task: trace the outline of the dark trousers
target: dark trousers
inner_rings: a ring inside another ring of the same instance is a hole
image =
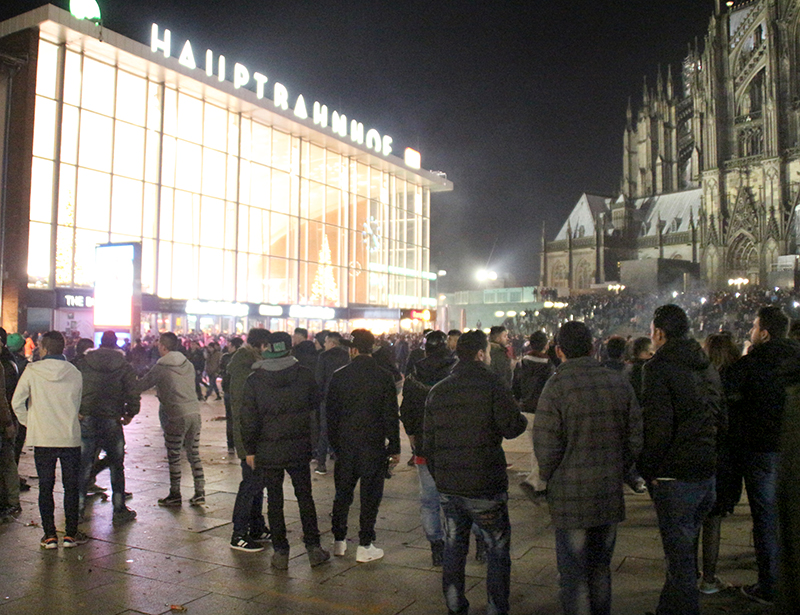
[[[469,603],[465,596],[465,566],[469,545],[470,527],[477,526],[481,538],[486,545],[488,606],[486,615],[506,615],[509,611],[510,579],[511,562],[510,557],[510,536],[511,532],[507,502],[507,492],[488,499],[478,499],[440,493],[441,503],[445,518],[445,542],[442,583],[445,600],[449,613],[468,613]]]
[[[320,537],[315,506],[312,495],[312,487],[309,465],[283,468],[256,469],[267,490],[268,500],[268,520],[272,534],[273,549],[277,552],[284,552],[289,550],[289,544],[286,535],[286,527],[284,513],[284,496],[283,492],[284,470],[290,476],[297,501],[303,529],[303,542],[307,547],[320,546]]]
[[[261,534],[266,530],[266,524],[263,515],[263,483],[246,462],[241,460],[242,475],[233,510],[233,534],[238,537],[242,537],[248,534],[256,535]]]
[[[81,436],[80,507],[83,508],[87,489],[92,478],[98,449],[105,450],[106,454],[105,461],[110,469],[112,492],[112,500],[115,511],[124,508],[125,496],[124,454],[125,442],[123,428],[119,418],[113,418],[86,416],[81,420]]]
[[[564,529],[556,528],[556,551],[560,582],[560,598],[565,615],[611,615],[611,577],[610,566],[616,539],[616,523],[582,529]]]
[[[370,463],[349,455],[342,455],[337,452],[336,462],[334,472],[335,496],[333,505],[332,530],[335,540],[340,541],[346,539],[348,528],[347,524],[349,509],[353,501],[356,484],[360,481],[360,520],[359,545],[368,546],[375,540],[375,525],[384,487],[385,473],[385,466],[379,463]]]
[[[54,516],[55,505],[53,493],[55,482],[56,461],[60,460],[64,493],[64,505],[66,521],[66,535],[74,537],[78,528],[79,506],[79,479],[81,455],[81,447],[34,447],[34,454],[35,465],[39,479],[39,497],[38,501],[43,530],[46,536],[56,536],[56,530]]]
[[[217,381],[217,375],[207,374],[208,380],[208,384],[206,388],[206,398],[210,397],[210,396],[213,391],[218,399],[220,396],[220,392],[218,388]]]
[[[758,582],[760,587],[768,596],[772,596],[777,585],[779,553],[778,528],[778,509],[776,493],[779,453],[748,452],[742,464],[745,484],[753,523],[753,537],[758,568]]]
[[[223,396],[225,409],[226,427],[226,437],[227,447],[229,451],[233,450],[235,447],[233,432],[232,403],[230,393],[224,391]]]

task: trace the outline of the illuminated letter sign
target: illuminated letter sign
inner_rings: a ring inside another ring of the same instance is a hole
[[[333,320],[335,317],[335,309],[327,307],[305,306],[294,305],[290,307],[289,316],[293,318],[297,318],[327,320]]]
[[[260,305],[258,311],[261,316],[279,317],[283,317],[283,310],[282,306],[276,305],[269,305],[264,304]]]
[[[137,273],[137,252],[139,261],[138,267],[140,272],[141,247],[138,252],[135,244],[109,244],[96,246],[96,263],[94,299],[94,328],[121,328],[127,330],[132,329],[134,312],[133,299],[136,294],[135,282],[138,278]],[[142,291],[138,288],[138,297]]]
[[[410,148],[405,149],[404,159],[406,166],[415,169],[421,169],[421,156],[419,152]]]
[[[427,310],[411,310],[410,315],[411,319],[419,320],[427,322],[431,320],[431,311]]]

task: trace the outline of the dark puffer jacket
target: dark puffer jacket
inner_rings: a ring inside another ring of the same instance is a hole
[[[81,373],[83,380],[82,398],[80,411],[81,415],[105,418],[134,417],[140,411],[140,396],[136,373],[131,365],[126,360],[122,351],[112,348],[100,347],[75,360],[75,365]]]
[[[535,413],[541,393],[547,381],[555,372],[555,368],[547,356],[543,353],[531,353],[524,356],[515,369],[512,384],[512,391],[515,398],[520,403],[522,412]]]
[[[502,446],[503,438],[515,438],[525,431],[527,420],[521,413],[509,389],[498,375],[490,372],[486,365],[477,361],[461,361],[455,366],[451,375],[434,386],[427,398],[424,423],[424,448],[429,469],[441,493],[476,498],[488,498],[507,491],[508,485],[505,455]]]
[[[670,478],[690,482],[700,481],[714,476],[716,469],[716,425],[722,421],[722,389],[719,375],[698,343],[692,339],[678,339],[667,341],[643,367],[642,402],[644,425],[644,446],[637,466],[645,479]]]
[[[318,401],[318,389],[312,372],[299,364],[294,357],[261,360],[253,365],[253,371],[247,378],[244,385],[241,413],[241,433],[246,455],[255,455],[257,468],[284,468],[308,464],[312,457],[312,443],[316,440],[315,411]]]
[[[779,447],[781,424],[786,398],[785,390],[779,374],[784,366],[800,361],[800,343],[789,339],[775,339],[753,346],[748,353],[731,366],[728,377],[731,387],[729,392],[731,436],[736,448],[754,452],[777,452]]]
[[[417,362],[413,369],[404,382],[403,391],[403,400],[400,410],[400,414],[407,436],[421,436],[415,443],[415,452],[418,457],[424,457],[423,426],[426,398],[433,385],[447,377],[452,370],[457,360],[448,354],[444,347],[441,353],[429,356]]]

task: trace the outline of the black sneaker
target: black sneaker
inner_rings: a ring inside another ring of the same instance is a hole
[[[182,498],[180,494],[175,494],[171,493],[166,497],[158,500],[158,505],[164,507],[176,507],[182,505]]]
[[[78,531],[72,536],[66,535],[63,539],[63,548],[73,548],[86,543],[89,539],[87,535],[80,531]]]
[[[251,532],[249,536],[250,540],[257,543],[264,543],[270,541],[271,535],[270,530],[266,528],[263,530],[255,533]]]
[[[739,589],[744,596],[753,601],[763,605],[773,605],[773,597],[762,589],[760,585],[757,583],[752,585],[743,586]]]
[[[231,549],[247,552],[256,552],[263,551],[265,547],[256,543],[255,541],[251,540],[249,536],[236,536],[234,535],[231,540],[230,545]]]
[[[13,521],[21,515],[22,509],[18,504],[17,506],[10,506],[0,511],[0,517],[3,523],[9,523]]]
[[[193,497],[189,499],[189,504],[192,506],[198,506],[206,504],[205,494],[201,492],[202,493],[196,493]]]
[[[40,547],[44,549],[58,549],[58,539],[56,535],[50,535],[45,534],[42,538],[40,542]]]
[[[127,507],[122,507],[122,508],[113,512],[113,516],[112,523],[117,524],[128,522],[134,520],[137,516],[137,512]]]

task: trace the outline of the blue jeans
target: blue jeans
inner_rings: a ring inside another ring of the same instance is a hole
[[[697,546],[700,528],[704,519],[713,506],[715,499],[715,477],[703,481],[691,482],[672,480],[660,480],[649,486],[655,507],[667,566],[666,579],[655,615],[700,615],[699,592],[697,586]]]
[[[560,598],[565,615],[611,615],[611,583],[610,564],[615,545],[617,528],[616,523],[583,529],[555,529],[557,562],[560,579]]]
[[[415,466],[417,467],[419,479],[420,507],[420,511],[422,526],[427,539],[431,542],[440,541],[444,540],[445,535],[442,526],[440,496],[430,472],[426,464],[419,464]]]
[[[443,592],[449,613],[468,613],[469,603],[464,595],[465,583],[465,566],[469,545],[470,528],[475,523],[486,545],[488,606],[487,615],[506,615],[509,611],[510,577],[510,539],[511,531],[507,506],[508,494],[504,492],[489,499],[477,499],[440,493],[441,506],[444,512],[446,533],[443,566]]]
[[[83,509],[88,485],[91,479],[93,467],[99,450],[106,450],[106,458],[111,475],[112,501],[115,511],[124,508],[125,496],[124,453],[125,444],[123,427],[119,418],[113,418],[86,416],[81,420],[81,452],[80,491],[79,500],[81,509]]]
[[[767,596],[771,596],[776,588],[778,572],[778,515],[776,495],[777,472],[779,452],[748,452],[743,458],[742,469],[753,522],[753,535],[758,571],[758,584]]]

